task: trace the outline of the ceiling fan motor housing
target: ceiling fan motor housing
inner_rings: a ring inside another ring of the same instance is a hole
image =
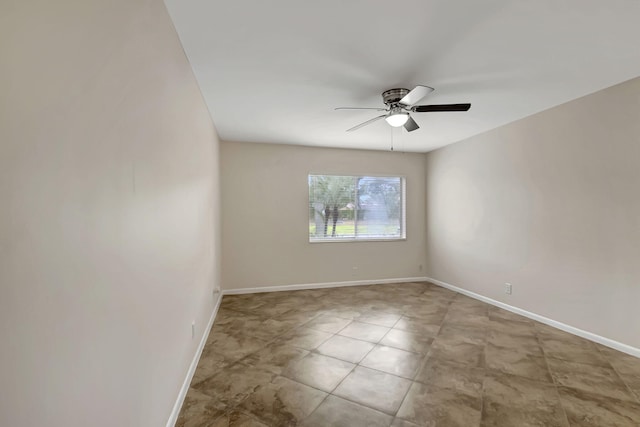
[[[387,90],[382,93],[383,101],[386,105],[391,106],[397,104],[403,97],[409,93],[409,90],[404,88],[396,88]]]

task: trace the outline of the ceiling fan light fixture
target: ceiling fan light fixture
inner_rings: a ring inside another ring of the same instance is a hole
[[[390,114],[385,117],[385,119],[390,126],[395,127],[400,127],[404,125],[408,120],[409,118],[409,114],[405,112],[391,112]]]

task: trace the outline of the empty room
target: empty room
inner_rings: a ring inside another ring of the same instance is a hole
[[[0,402],[0,426],[365,427],[576,427],[640,426],[640,5],[637,0],[544,0],[533,2],[510,0],[306,1],[96,0],[78,1],[6,0],[0,3]]]

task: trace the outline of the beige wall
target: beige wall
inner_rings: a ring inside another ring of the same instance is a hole
[[[463,142],[429,153],[427,157],[428,225],[428,272],[431,277],[599,335],[640,348],[640,135],[640,79],[635,79],[522,120]],[[505,281],[513,284],[513,295],[507,296],[503,290]]]
[[[0,426],[160,426],[166,423],[213,307],[212,289],[219,284],[217,137],[201,95],[164,6],[161,0],[6,1],[0,7],[0,343]],[[196,321],[196,338],[191,338],[191,321]]]
[[[223,238],[223,288],[228,290],[268,286],[398,278],[423,276],[420,266],[425,260],[425,209],[424,164],[423,155],[368,151],[302,147],[270,144],[223,142],[221,146],[221,163]],[[407,194],[407,241],[388,242],[308,243],[308,177],[310,173],[333,174],[397,174],[406,176]]]

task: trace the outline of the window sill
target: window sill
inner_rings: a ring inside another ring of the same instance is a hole
[[[321,243],[358,243],[381,242],[396,242],[405,241],[408,239],[405,237],[394,238],[389,238],[367,239],[323,239],[309,240],[308,242],[312,244]]]

